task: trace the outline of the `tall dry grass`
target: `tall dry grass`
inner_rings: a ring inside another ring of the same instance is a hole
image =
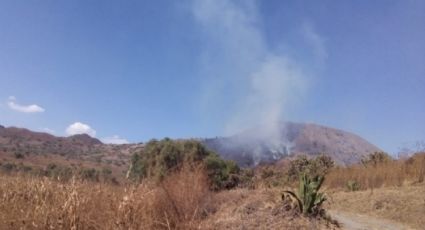
[[[200,221],[207,215],[211,200],[211,194],[208,190],[207,177],[205,171],[199,167],[184,167],[183,169],[175,173],[159,184],[146,182],[139,185],[115,186],[106,184],[81,181],[74,178],[68,183],[62,183],[45,178],[22,176],[0,176],[0,229],[193,229],[198,228]]]
[[[360,164],[347,167],[339,167],[332,169],[326,177],[325,184],[328,188],[346,188],[348,181],[354,181],[359,184],[361,190],[372,189],[384,186],[401,186],[407,183],[420,183],[424,181],[425,171],[425,153],[419,153],[410,158],[384,162],[374,165],[362,165]]]

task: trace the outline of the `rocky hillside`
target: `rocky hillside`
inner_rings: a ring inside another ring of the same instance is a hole
[[[298,123],[279,123],[277,128],[278,132],[273,135],[262,135],[263,131],[258,127],[230,137],[205,139],[203,143],[213,150],[217,151],[221,155],[225,158],[235,160],[240,166],[254,166],[262,162],[273,162],[283,158],[292,157],[300,154],[315,155],[323,153],[332,157],[337,164],[344,165],[352,164],[358,162],[365,156],[376,151],[381,151],[379,148],[357,135],[344,131],[332,128],[314,124]]]
[[[323,153],[332,157],[337,164],[345,165],[355,163],[365,156],[380,149],[355,134],[336,129],[314,124],[294,123],[279,123],[277,127],[278,132],[273,135],[264,135],[264,131],[260,126],[230,137],[201,139],[206,146],[215,151],[224,158],[234,160],[242,167],[251,167],[263,162],[273,162],[300,154],[315,155]],[[61,161],[74,163],[83,162],[93,164],[105,164],[117,167],[122,171],[128,166],[131,155],[143,149],[143,144],[132,144],[116,145],[104,144],[100,141],[85,134],[76,135],[68,137],[58,137],[45,133],[32,131],[20,128],[0,126],[0,156],[3,160],[12,159],[25,159],[25,161],[44,162],[39,158],[53,158]]]
[[[0,165],[9,167],[22,165],[34,168],[45,168],[50,164],[66,167],[76,167],[93,168],[101,170],[105,168],[112,171],[116,177],[120,177],[124,175],[128,167],[130,158],[133,153],[138,151],[144,146],[141,144],[133,144],[117,145],[103,144],[101,141],[86,134],[80,134],[67,137],[57,137],[46,133],[36,132],[21,128],[0,126]]]

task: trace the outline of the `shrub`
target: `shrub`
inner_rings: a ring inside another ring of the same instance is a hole
[[[99,173],[96,169],[92,168],[81,168],[78,174],[79,176],[82,180],[97,181],[95,182],[99,181]]]
[[[287,173],[290,181],[294,181],[298,178],[304,174],[310,175],[314,177],[319,176],[324,176],[328,173],[330,169],[334,167],[334,162],[331,157],[330,157],[323,154],[313,159],[306,158],[308,157],[304,155],[299,155],[296,159],[291,161],[289,165],[289,168]]]
[[[375,167],[379,164],[391,162],[391,158],[387,153],[383,152],[375,152],[365,157],[367,158],[362,159],[361,162],[364,166],[368,166],[371,165]]]
[[[288,183],[288,178],[286,172],[281,168],[283,167],[277,167],[273,165],[263,165],[257,167],[255,173],[257,175],[251,176],[250,181],[251,185],[249,186],[257,188],[262,187],[268,188],[282,186]]]
[[[73,174],[73,170],[69,167],[65,166],[57,165],[53,163],[51,163],[47,165],[44,171],[43,170],[40,172],[35,172],[39,174],[41,173],[41,175],[51,177],[57,179],[55,180],[63,181],[67,181],[71,178]]]
[[[139,182],[145,178],[150,178],[159,183],[169,174],[180,170],[183,164],[196,165],[201,164],[206,168],[209,180],[211,185],[211,189],[216,190],[224,188],[230,188],[235,187],[238,183],[238,179],[237,175],[240,169],[233,161],[226,161],[222,159],[215,153],[207,149],[199,142],[194,140],[174,141],[168,138],[166,138],[160,141],[154,140],[149,141],[141,152],[133,154],[128,172],[127,173],[127,178],[137,182]]]
[[[349,191],[358,191],[360,188],[360,186],[358,182],[354,180],[351,180],[347,181],[347,182],[346,186],[348,190]]]
[[[329,172],[331,168],[333,168],[335,164],[331,157],[323,154],[314,159],[312,165],[312,169],[310,170],[316,172],[316,175],[324,176],[325,175]]]
[[[289,176],[290,180],[294,180],[297,178],[299,178],[302,173],[306,173],[306,170],[307,172],[310,164],[311,166],[311,161],[304,155],[300,155],[302,156],[299,156],[294,160],[291,161],[289,165],[288,174],[288,178]]]
[[[239,179],[237,176],[240,170],[238,166],[232,161],[225,161],[221,159],[217,154],[211,154],[205,158],[203,162],[205,164],[210,182],[211,182],[211,189],[218,190],[224,188],[232,188],[238,185]]]
[[[107,182],[112,180],[113,179],[112,174],[112,170],[108,168],[102,168],[101,174],[104,182]]]
[[[8,173],[9,173],[17,168],[17,166],[13,163],[4,163],[6,164],[2,164],[1,167],[2,171]]]
[[[14,155],[16,159],[21,159],[25,158],[24,154],[20,153],[16,153],[15,151]]]
[[[252,189],[255,187],[253,179],[255,175],[255,173],[253,169],[246,168],[248,169],[242,169],[239,174],[239,181],[238,186],[246,188]]]

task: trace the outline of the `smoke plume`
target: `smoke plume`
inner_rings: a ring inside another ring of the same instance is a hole
[[[203,73],[206,78],[204,90],[205,94],[202,102],[207,108],[206,113],[224,118],[224,135],[231,135],[255,126],[260,128],[255,133],[256,138],[267,140],[276,148],[282,148],[283,135],[279,123],[285,119],[286,109],[296,103],[306,90],[307,84],[307,75],[296,61],[288,55],[280,51],[279,47],[271,47],[266,38],[256,1],[201,0],[192,2],[192,11],[195,19],[204,34]],[[314,51],[323,58],[327,55],[320,36],[315,33],[312,26],[305,26],[299,29],[305,31],[305,39],[310,40],[310,44],[314,46]],[[216,109],[220,112],[211,112]]]

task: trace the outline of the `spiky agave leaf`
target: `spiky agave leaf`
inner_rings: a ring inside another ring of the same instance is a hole
[[[319,190],[324,181],[324,177],[319,176],[312,178],[311,178],[305,174],[304,174],[300,176],[299,188],[298,193],[298,199],[301,203],[302,204],[301,208],[302,212],[306,215],[312,213],[314,210],[319,208],[319,207],[326,199],[323,193],[318,193]]]
[[[326,201],[326,196],[322,193],[318,193],[316,196],[316,198],[314,204],[316,206],[321,206],[324,201]]]
[[[302,201],[298,198],[296,194],[291,191],[285,190],[282,195],[282,200],[284,200],[285,194],[293,198],[293,199],[297,201],[297,205],[299,209],[300,212],[303,212],[303,206]]]

